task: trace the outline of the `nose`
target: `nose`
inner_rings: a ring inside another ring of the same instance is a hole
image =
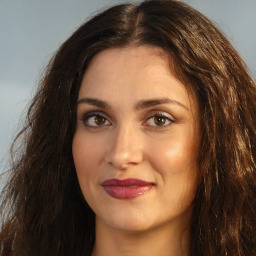
[[[143,145],[141,136],[137,130],[133,127],[120,127],[116,128],[111,137],[111,141],[105,159],[109,164],[120,170],[125,170],[130,166],[137,165],[143,161]]]

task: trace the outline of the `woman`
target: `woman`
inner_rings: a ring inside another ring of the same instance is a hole
[[[222,34],[202,15],[190,7],[177,1],[151,0],[137,4],[126,4],[115,6],[98,15],[80,27],[60,48],[52,60],[28,113],[27,124],[17,138],[23,137],[24,145],[12,168],[12,174],[2,201],[2,214],[4,218],[0,235],[1,255],[97,255],[233,255],[247,256],[256,255],[256,230],[255,226],[256,188],[255,162],[256,138],[256,86],[247,73],[245,65],[239,56]]]

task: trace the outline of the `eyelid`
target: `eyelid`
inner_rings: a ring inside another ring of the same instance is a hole
[[[175,121],[175,119],[172,115],[167,112],[163,111],[154,110],[152,111],[147,115],[146,115],[145,119],[148,119],[153,117],[157,115],[165,117],[171,120],[171,121]]]
[[[168,126],[175,122],[176,122],[176,120],[172,115],[165,111],[153,110],[146,114],[146,115],[142,124],[144,126],[151,126],[155,128],[163,128]],[[105,112],[101,110],[91,110],[93,111],[89,111],[81,115],[81,118],[78,119],[83,122],[84,126],[88,128],[103,128],[101,127],[109,126],[109,124],[100,126],[94,126],[86,125],[85,122],[88,118],[95,116],[101,116],[107,120],[111,125],[113,122],[112,118]],[[146,124],[150,119],[155,117],[156,116],[161,116],[165,118],[171,122],[171,123],[161,126],[160,126],[154,125],[156,126]]]
[[[103,126],[107,126],[109,125],[97,126],[90,126],[85,124],[85,121],[91,117],[96,116],[101,116],[107,120],[111,125],[112,123],[111,118],[110,118],[108,114],[107,115],[104,111],[100,111],[98,110],[96,111],[91,111],[84,113],[80,119],[87,128],[92,128],[92,129],[96,128],[94,129],[105,127]]]
[[[143,126],[148,126],[153,127],[159,129],[164,128],[170,125],[175,122],[175,118],[171,115],[168,113],[164,111],[151,111],[153,112],[149,112],[151,113],[147,115],[145,119],[147,119],[143,122]],[[149,122],[150,119],[155,117],[156,116],[161,116],[165,118],[170,121],[170,123],[162,126],[152,125],[148,125],[145,123]]]

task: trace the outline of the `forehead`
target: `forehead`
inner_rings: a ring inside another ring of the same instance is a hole
[[[126,101],[141,100],[141,97],[146,98],[160,97],[162,98],[167,96],[183,100],[189,106],[191,103],[191,96],[185,86],[173,73],[171,67],[172,66],[170,57],[160,48],[149,46],[141,46],[139,47],[115,48],[104,50],[96,55],[92,60],[85,73],[79,93],[79,97],[86,96],[94,97],[95,96],[107,99],[113,99],[113,95],[120,95],[124,93],[126,94]]]
[[[138,64],[145,66],[145,65],[147,61],[149,65],[150,64],[150,60],[166,62],[167,58],[167,54],[162,48],[154,46],[146,45],[143,45],[139,46],[130,46],[117,48],[117,47],[105,49],[94,56],[89,66],[93,66],[91,65],[96,62],[99,66],[99,60],[101,61],[100,62],[105,64],[109,64],[111,65],[107,67],[109,67],[115,64],[116,62],[114,64],[112,61],[114,57],[118,63],[120,60],[121,62],[123,57],[126,60],[128,65],[130,59],[131,59],[138,62]],[[147,60],[145,63],[145,57],[147,57],[146,60]],[[143,59],[140,57],[144,57]],[[122,63],[123,65],[126,63]]]

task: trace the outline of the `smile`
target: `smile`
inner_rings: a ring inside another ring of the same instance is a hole
[[[103,182],[102,185],[106,193],[112,197],[118,199],[131,199],[145,194],[150,191],[154,184],[152,183],[141,180],[135,179],[128,179],[122,180],[114,179],[110,179]]]

